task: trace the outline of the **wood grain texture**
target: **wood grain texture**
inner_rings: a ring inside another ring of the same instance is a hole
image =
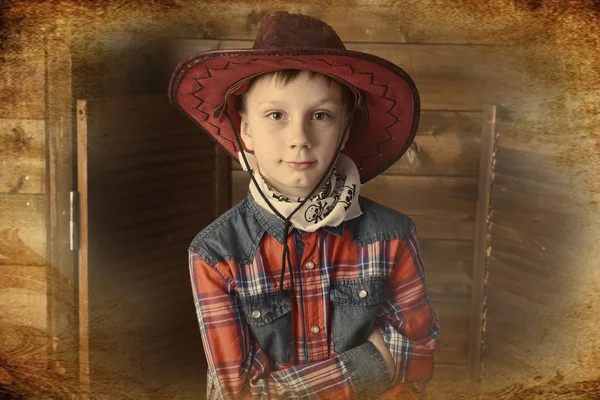
[[[440,332],[435,352],[436,363],[459,365],[466,365],[468,361],[469,327],[469,322],[470,306],[468,302],[462,303],[454,303],[438,302],[433,299],[432,306],[440,319]]]
[[[558,162],[558,158],[554,155],[539,153],[534,151],[501,147],[498,147],[496,151],[496,160],[495,171],[502,174],[532,181],[535,183],[543,183],[570,189],[573,185],[572,179],[559,173]]]
[[[100,390],[105,378],[104,371],[109,370],[123,376],[114,379],[116,384],[124,383],[125,376],[134,376],[142,382],[168,384],[171,379],[162,372],[166,364],[174,367],[189,362],[195,368],[204,363],[201,344],[198,339],[197,324],[190,288],[187,249],[194,236],[217,217],[217,156],[215,145],[207,135],[202,135],[194,125],[183,119],[164,95],[88,98],[81,110],[80,134],[87,132],[85,147],[79,148],[79,154],[87,156],[87,165],[80,165],[80,179],[87,185],[88,257],[87,280],[89,379],[92,392]],[[173,343],[174,336],[187,339]]]
[[[47,265],[47,201],[44,195],[19,195],[1,194],[0,199],[0,210],[2,210],[2,217],[0,221],[0,265]]]
[[[45,50],[47,57],[45,68],[46,82],[46,126],[48,153],[48,217],[49,221],[48,230],[50,268],[48,270],[48,311],[52,337],[56,338],[49,349],[52,365],[52,371],[63,376],[65,380],[78,382],[79,372],[78,358],[77,308],[76,288],[77,276],[76,267],[70,241],[71,237],[69,220],[71,215],[70,193],[74,188],[74,173],[73,156],[75,152],[73,147],[74,141],[73,133],[74,117],[71,47],[72,39],[68,24],[62,24],[51,27],[51,33],[45,37]]]
[[[495,143],[496,106],[491,106],[485,109],[483,117],[484,122],[481,140],[479,174],[475,231],[473,262],[473,279],[471,305],[471,317],[469,331],[469,360],[470,376],[476,380],[481,379],[481,350],[483,343],[483,329],[485,308],[484,303],[484,293],[487,259],[489,220],[492,182],[493,176],[493,158]]]
[[[473,260],[473,242],[469,240],[449,240],[421,239],[419,241],[426,277],[426,286],[429,292],[433,295],[441,294],[462,295],[466,298],[470,297],[471,289],[472,270]]]
[[[88,146],[87,101],[79,99],[76,103],[76,112],[77,118],[76,122],[77,150],[77,179],[78,225],[77,234],[78,250],[77,259],[78,283],[78,344],[79,380],[83,393],[90,393],[90,373],[89,322],[90,318],[89,311],[89,219],[88,164]]]
[[[47,286],[47,268],[38,266],[8,265],[0,265],[0,346],[4,369],[1,377],[15,380],[21,378],[31,379],[34,372],[42,372],[47,366],[48,360],[46,348],[48,339]],[[29,375],[25,372],[30,372],[29,376],[20,376],[20,374]],[[21,380],[18,384],[28,384]]]
[[[490,260],[488,268],[489,273],[489,277],[486,283],[491,286],[501,288],[516,295],[536,302],[544,305],[551,306],[557,302],[557,295],[563,291],[559,279],[551,275],[546,271],[531,267],[527,265],[511,262],[510,260],[496,257]]]
[[[504,220],[497,214],[492,214],[492,221],[490,227],[491,243],[492,251],[509,254],[526,262],[529,261],[537,264],[546,265],[548,269],[556,273],[560,266],[570,262],[573,258],[575,249],[570,250],[569,246],[564,246],[561,241],[535,236],[523,231],[516,227],[512,227],[508,222]]]
[[[42,36],[34,37],[28,36],[21,38],[23,46],[20,52],[7,52],[3,53],[0,65],[0,118],[19,119],[45,119],[45,94],[46,88],[45,67],[44,40]]]
[[[492,200],[499,204],[504,201],[507,201],[525,206],[531,206],[536,208],[540,211],[550,212],[551,213],[555,212],[572,217],[576,217],[578,208],[587,206],[593,201],[598,199],[594,195],[583,191],[573,187],[557,184],[550,182],[541,182],[528,179],[522,176],[516,176],[505,173],[497,172],[494,174],[493,193]],[[522,162],[527,163],[524,159]]]
[[[383,174],[361,186],[361,194],[377,202],[407,214],[440,213],[452,213],[469,216],[474,214],[477,195],[477,179],[466,177],[438,177],[406,176],[395,176]]]
[[[24,119],[0,119],[0,146],[2,153],[0,160],[0,193],[46,193],[46,141],[44,120]]]

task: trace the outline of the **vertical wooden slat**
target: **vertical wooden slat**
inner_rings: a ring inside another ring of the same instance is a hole
[[[74,261],[69,242],[70,193],[73,187],[72,105],[71,54],[71,35],[68,23],[55,27],[51,34],[47,37],[45,46],[46,70],[46,130],[49,209],[48,249],[50,265],[48,272],[48,319],[49,331],[53,338],[53,344],[49,349],[53,368],[64,372],[65,379],[77,379],[77,333],[75,327],[67,324],[76,323],[75,278]]]
[[[89,303],[88,282],[88,177],[87,148],[88,144],[87,135],[87,102],[84,100],[77,100],[76,109],[77,107],[77,176],[79,200],[79,241],[78,264],[78,303],[79,307],[78,311],[79,323],[79,378],[81,393],[86,399],[89,392],[89,320],[88,307]]]
[[[481,149],[476,220],[473,262],[472,297],[472,306],[469,333],[470,338],[469,349],[469,373],[472,380],[479,381],[481,373],[481,353],[485,271],[486,270],[487,250],[488,218],[491,194],[492,168],[494,145],[496,113],[496,106],[485,107],[484,114],[484,121],[481,142]]]

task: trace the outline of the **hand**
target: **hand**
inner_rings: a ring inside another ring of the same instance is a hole
[[[368,338],[382,355],[386,363],[388,370],[389,378],[392,379],[395,371],[395,364],[392,356],[390,351],[385,342],[378,327],[376,326],[371,333]]]

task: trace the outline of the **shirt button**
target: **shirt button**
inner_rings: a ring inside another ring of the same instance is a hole
[[[366,298],[368,294],[366,290],[361,290],[359,293],[359,297],[362,298]]]
[[[314,263],[310,261],[305,264],[306,269],[309,269],[310,270],[314,268]]]
[[[258,310],[254,310],[252,313],[252,317],[255,318],[259,318],[261,316],[261,312]]]
[[[316,325],[311,328],[311,332],[314,334],[318,334],[320,332],[320,328]]]

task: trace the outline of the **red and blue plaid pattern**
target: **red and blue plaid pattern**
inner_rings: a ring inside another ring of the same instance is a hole
[[[322,229],[312,233],[292,234],[287,238],[292,260],[300,261],[294,264],[294,287],[290,288],[289,271],[284,282],[284,288],[292,291],[293,342],[295,359],[273,371],[267,356],[253,337],[245,320],[238,295],[246,296],[279,290],[280,262],[283,245],[266,232],[260,241],[254,259],[248,264],[237,263],[231,260],[219,261],[210,266],[197,252],[190,251],[189,262],[192,286],[203,343],[208,363],[207,399],[285,398],[338,399],[357,398],[357,389],[346,359],[334,351],[331,332],[332,307],[329,297],[331,284],[338,281],[377,277],[389,278],[390,298],[379,308],[377,324],[395,361],[392,389],[377,397],[393,399],[418,398],[414,391],[420,392],[424,383],[433,376],[434,351],[439,328],[438,318],[431,306],[425,283],[424,271],[414,226],[408,238],[377,241],[360,247],[354,242],[350,231],[344,230],[340,236]],[[301,260],[296,246],[300,237],[303,248]],[[310,330],[316,326],[321,328],[317,334]],[[315,264],[313,268],[305,268],[309,261]]]

